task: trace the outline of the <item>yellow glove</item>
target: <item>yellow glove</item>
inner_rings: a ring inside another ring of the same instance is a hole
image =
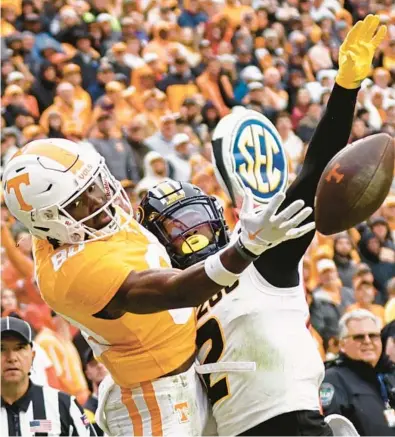
[[[383,25],[376,31],[380,22],[379,16],[369,15],[364,20],[356,23],[347,35],[340,48],[339,55],[339,70],[336,79],[336,83],[347,89],[353,89],[358,88],[363,80],[370,74],[372,61],[376,50],[383,40],[388,29]]]

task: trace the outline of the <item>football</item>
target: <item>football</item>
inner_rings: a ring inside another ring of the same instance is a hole
[[[394,142],[391,136],[382,132],[357,141],[342,149],[327,165],[320,179],[316,193],[315,216],[316,227],[319,232],[325,235],[331,235],[348,229],[367,219],[371,215],[382,205],[390,189],[394,174]]]

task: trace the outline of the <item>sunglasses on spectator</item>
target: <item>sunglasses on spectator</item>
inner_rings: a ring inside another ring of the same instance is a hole
[[[347,336],[344,338],[352,338],[354,341],[362,343],[366,338],[367,337],[373,342],[378,340],[379,338],[380,340],[380,333],[367,333],[363,334],[356,334]]]

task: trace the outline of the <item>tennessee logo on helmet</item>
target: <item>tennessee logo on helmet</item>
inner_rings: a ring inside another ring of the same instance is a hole
[[[54,144],[48,144],[37,141],[29,144],[15,154],[12,159],[25,155],[37,155],[39,158],[44,157],[51,159],[64,167],[64,171],[70,171],[74,174],[76,174],[84,168],[84,163],[78,156],[67,150]],[[21,187],[23,185],[28,186],[31,184],[29,173],[22,173],[6,181],[5,185],[8,195],[13,190],[19,204],[21,210],[27,212],[33,209],[32,205],[26,202],[22,194]],[[83,179],[90,169],[85,169],[80,175]]]

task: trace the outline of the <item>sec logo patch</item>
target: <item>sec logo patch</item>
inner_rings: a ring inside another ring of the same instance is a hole
[[[245,186],[251,189],[254,195],[260,198],[269,200],[275,194],[284,189],[287,181],[287,161],[285,152],[277,136],[270,127],[258,120],[251,119],[242,123],[235,137],[233,148],[233,156],[235,164],[235,170]]]
[[[223,118],[216,127],[213,137],[212,146],[212,152],[215,174],[222,187],[231,199],[234,206],[240,207],[247,188],[251,189],[255,203],[267,204],[273,196],[279,192],[284,192],[288,182],[288,166],[286,153],[279,134],[275,127],[267,117],[253,110],[244,109]]]

